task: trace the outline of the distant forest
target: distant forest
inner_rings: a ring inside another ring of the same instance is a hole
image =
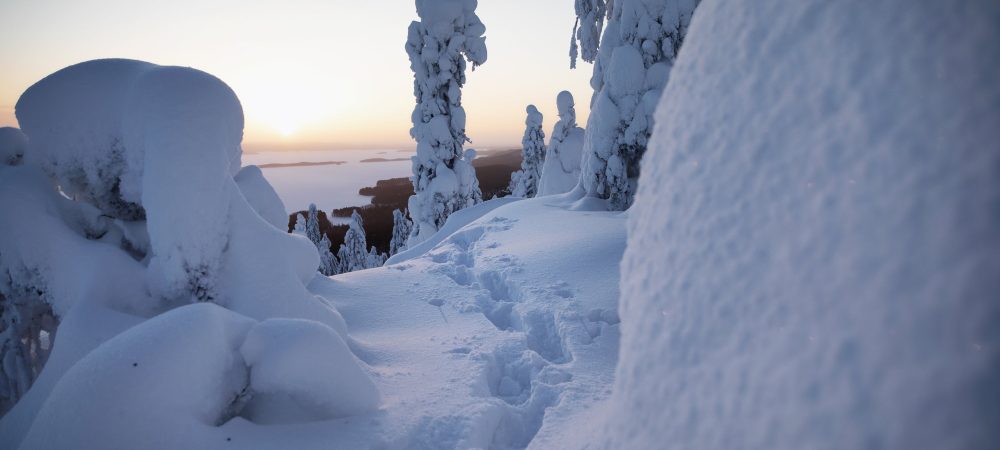
[[[379,252],[388,252],[392,234],[393,220],[392,211],[396,209],[405,210],[409,196],[415,194],[409,178],[393,178],[384,180],[378,180],[375,186],[360,188],[359,194],[372,197],[371,203],[367,205],[343,208],[333,210],[333,217],[350,218],[353,211],[357,209],[363,220],[368,243],[376,247]],[[501,196],[509,195],[508,187],[512,172],[520,169],[521,149],[510,149],[488,152],[475,159],[473,163],[484,199],[490,199]],[[346,224],[334,225],[325,211],[317,211],[321,231],[328,236],[335,252],[344,241],[344,237],[348,229]],[[289,215],[288,229],[290,233],[294,228],[297,215],[308,218],[308,211],[298,211]]]

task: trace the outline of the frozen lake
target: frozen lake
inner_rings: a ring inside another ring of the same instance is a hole
[[[374,185],[380,179],[407,177],[411,174],[411,164],[409,157],[413,154],[412,150],[330,150],[284,151],[243,153],[243,165],[260,165],[265,176],[278,193],[289,213],[307,209],[311,202],[329,215],[332,209],[368,204],[371,198],[357,194],[360,188]],[[361,162],[372,159],[382,159],[386,161]]]

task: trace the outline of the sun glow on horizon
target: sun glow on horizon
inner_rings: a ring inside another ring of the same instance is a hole
[[[0,2],[0,18],[18,18],[0,25],[0,42],[26,44],[0,46],[0,59],[8,63],[0,74],[0,126],[17,126],[13,107],[21,93],[33,83],[62,68],[87,60],[114,57],[137,59],[159,64],[193,67],[216,76],[232,88],[242,103],[245,119],[244,144],[286,146],[321,143],[340,148],[412,148],[410,115],[414,106],[412,75],[404,48],[408,24],[417,18],[413,0],[390,0],[383,2],[307,2],[293,6],[272,0],[249,3],[237,0],[219,0],[208,7],[192,0],[163,3],[149,0],[46,0],[42,2]],[[481,1],[477,10],[487,28],[488,62],[473,72],[469,69],[463,97],[471,148],[518,146],[524,132],[524,106],[534,103],[544,114],[547,134],[556,120],[555,97],[564,88],[576,95],[579,121],[584,124],[591,92],[589,64],[570,72],[567,51],[574,17],[572,5],[526,0]]]

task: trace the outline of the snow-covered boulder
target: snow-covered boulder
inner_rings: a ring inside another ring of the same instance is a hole
[[[539,196],[559,194],[571,191],[579,181],[583,142],[585,131],[577,125],[576,118],[575,104],[572,94],[568,91],[561,91],[557,97],[557,104],[559,120],[555,125],[552,132],[542,168],[538,191]]]
[[[705,0],[698,11],[657,112],[657,128],[644,164],[636,203],[630,212],[629,241],[622,268],[622,342],[613,395],[604,430],[607,448],[789,449],[896,448],[988,448],[1000,441],[998,395],[1000,256],[1000,154],[996,147],[1000,111],[999,4],[984,0],[961,3],[892,0],[875,5],[864,1]]]
[[[0,127],[0,164],[7,165],[16,165],[21,163],[23,157],[27,147],[27,137],[19,129],[11,127]]]

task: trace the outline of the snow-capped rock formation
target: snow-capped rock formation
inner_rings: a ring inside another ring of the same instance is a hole
[[[982,0],[963,3],[888,1],[876,7],[865,1],[706,0],[699,8],[656,115],[658,126],[644,164],[636,204],[630,211],[629,241],[622,269],[622,342],[604,448],[772,449],[777,448],[988,448],[998,442],[998,392],[1000,293],[1000,152],[996,151],[1000,90],[998,3]]]
[[[572,94],[567,91],[561,91],[557,97],[557,105],[559,120],[554,126],[541,170],[541,176],[538,189],[538,196],[559,194],[569,192],[578,184],[580,176],[583,141],[585,133],[583,129],[578,126],[576,120],[575,104]]]
[[[541,175],[541,167],[546,156],[546,150],[544,141],[545,135],[542,129],[543,121],[543,116],[534,105],[529,105],[526,109],[525,130],[522,140],[522,155],[521,170],[512,173],[509,190],[513,196],[527,198],[534,197],[538,191],[538,186]]]
[[[465,133],[466,114],[461,104],[461,89],[466,80],[466,59],[476,67],[486,62],[487,55],[484,33],[485,27],[475,12],[477,0],[416,0],[419,21],[412,22],[409,27],[406,49],[414,76],[414,93],[417,103],[411,117],[413,125],[410,134],[417,142],[417,151],[413,159],[413,173],[412,180],[415,192],[408,202],[408,208],[414,225],[409,241],[410,246],[416,245],[433,235],[444,223],[451,213],[480,202],[482,198],[475,172],[471,164],[475,156],[474,151],[463,151],[464,144],[469,140]]]

